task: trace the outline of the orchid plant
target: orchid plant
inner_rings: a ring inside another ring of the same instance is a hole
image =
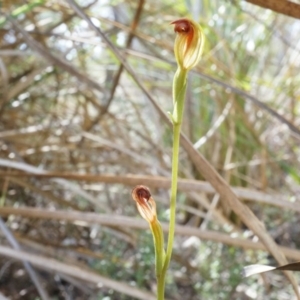
[[[175,31],[177,35],[175,40],[174,51],[178,67],[173,79],[173,113],[169,113],[173,126],[173,142],[172,165],[172,178],[170,208],[170,216],[168,242],[166,252],[164,248],[164,240],[162,228],[157,218],[155,201],[152,197],[148,188],[144,186],[137,186],[132,192],[132,198],[136,201],[137,207],[142,217],[149,223],[152,233],[155,247],[157,287],[157,300],[164,300],[165,281],[166,273],[169,266],[172,254],[175,230],[176,212],[177,185],[178,179],[178,170],[180,135],[183,116],[187,82],[187,76],[189,71],[198,64],[202,54],[204,42],[204,36],[199,24],[191,19],[184,18],[172,22]]]

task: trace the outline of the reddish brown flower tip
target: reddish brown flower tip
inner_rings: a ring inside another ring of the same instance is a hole
[[[192,28],[189,20],[187,19],[180,19],[175,21],[174,20],[171,24],[175,25],[174,27],[174,31],[178,33],[188,33]]]
[[[147,200],[148,201],[150,199],[151,195],[149,188],[145,186],[139,185],[141,186],[134,187],[136,188],[132,191],[135,191],[138,197],[139,198],[143,198]]]
[[[180,19],[172,22],[171,24],[174,25],[174,30],[177,34],[174,47],[175,56],[178,64],[180,68],[185,70],[189,70],[196,66],[200,59],[203,50],[204,38],[200,25],[196,22],[192,20],[183,18],[185,19]]]
[[[139,185],[132,190],[132,199],[136,201],[137,207],[142,217],[146,220],[151,223],[155,221],[157,219],[156,210],[156,205],[154,200],[151,195],[149,188],[145,186]]]

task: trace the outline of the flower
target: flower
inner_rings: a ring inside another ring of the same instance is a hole
[[[156,206],[156,204],[150,193],[150,191],[146,186],[138,185],[132,191],[132,197],[136,202],[138,210],[141,215],[144,219],[150,223],[153,223],[157,221]]]
[[[174,21],[175,22],[170,23],[174,25],[174,30],[177,34],[174,46],[175,57],[180,68],[185,70],[189,70],[196,66],[200,59],[203,50],[204,40],[204,36],[201,28],[199,24],[192,20],[185,18]]]

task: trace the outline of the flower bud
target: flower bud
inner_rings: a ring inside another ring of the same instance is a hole
[[[200,59],[203,50],[204,40],[204,36],[201,28],[199,24],[192,20],[188,19],[180,19],[170,23],[175,25],[174,30],[177,34],[175,41],[174,48],[175,56],[178,64],[181,69],[185,70],[189,70],[196,66]]]
[[[150,223],[156,222],[157,218],[156,209],[156,204],[150,193],[150,190],[145,186],[139,185],[134,188],[132,192],[132,197],[136,202],[138,210],[141,215],[144,219]]]

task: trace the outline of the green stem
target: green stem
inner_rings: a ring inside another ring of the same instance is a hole
[[[157,286],[157,299],[160,300],[164,300],[164,288],[165,284],[164,282],[164,278],[162,278],[162,271],[164,263],[165,257],[164,242],[164,238],[162,229],[161,225],[158,220],[154,221],[156,222],[150,223],[150,226],[152,233],[154,241],[155,251],[155,260],[156,258],[155,264],[156,268]]]
[[[157,300],[164,300],[165,286],[165,276],[162,276],[158,279],[157,277]]]
[[[171,188],[170,211],[170,216],[169,231],[167,249],[166,256],[163,268],[163,273],[164,277],[169,265],[171,258],[173,248],[174,236],[175,232],[176,210],[177,187],[178,175],[179,148],[180,134],[181,124],[173,124],[173,148],[172,171],[172,184]]]
[[[175,74],[173,84],[173,96],[174,110],[172,115],[173,129],[173,142],[172,165],[172,184],[171,188],[170,211],[170,216],[169,231],[167,248],[166,255],[164,262],[160,279],[161,281],[157,286],[163,285],[164,290],[165,279],[166,273],[169,266],[172,254],[174,238],[175,231],[176,211],[177,186],[178,180],[178,169],[179,155],[180,137],[181,125],[183,116],[184,108],[184,104],[187,82],[187,71],[179,68]],[[161,298],[157,298],[160,300],[165,298]]]

